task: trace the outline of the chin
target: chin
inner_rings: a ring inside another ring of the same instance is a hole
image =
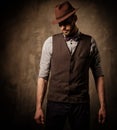
[[[68,32],[64,32],[62,33],[66,36],[69,36],[70,33]]]

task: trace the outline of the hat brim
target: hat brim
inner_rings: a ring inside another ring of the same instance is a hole
[[[52,20],[52,24],[57,24],[63,21],[69,17],[76,12],[79,8],[78,8],[74,10],[68,14],[63,17],[59,19],[54,20],[53,22]]]

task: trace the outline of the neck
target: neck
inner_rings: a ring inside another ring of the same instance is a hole
[[[71,37],[75,35],[78,31],[78,29],[76,25],[74,25],[72,29],[70,35],[69,33],[68,37]]]

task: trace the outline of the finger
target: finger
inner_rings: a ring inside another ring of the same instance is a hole
[[[98,121],[99,119],[99,123],[104,124],[105,120],[105,117],[101,116],[100,115]]]
[[[100,114],[98,119],[99,123],[101,123],[102,125],[103,121],[103,118]]]
[[[41,123],[44,124],[44,117],[41,117]]]
[[[38,119],[35,120],[37,124],[41,124],[41,121]]]
[[[107,118],[103,117],[101,123],[104,124],[106,119]]]
[[[37,124],[41,124],[41,118],[40,117],[38,118],[36,117],[34,118]]]

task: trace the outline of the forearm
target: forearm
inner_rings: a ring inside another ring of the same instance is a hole
[[[104,86],[105,88],[104,83],[104,77],[102,76],[103,77],[99,77],[96,82],[96,85],[99,99],[100,105],[100,107],[103,107],[101,108],[105,107],[106,104],[105,99],[105,90]]]
[[[42,108],[42,105],[44,97],[46,92],[47,86],[47,80],[46,80],[43,78],[38,78],[37,85],[37,97],[36,101],[37,99],[36,104],[36,109]]]

